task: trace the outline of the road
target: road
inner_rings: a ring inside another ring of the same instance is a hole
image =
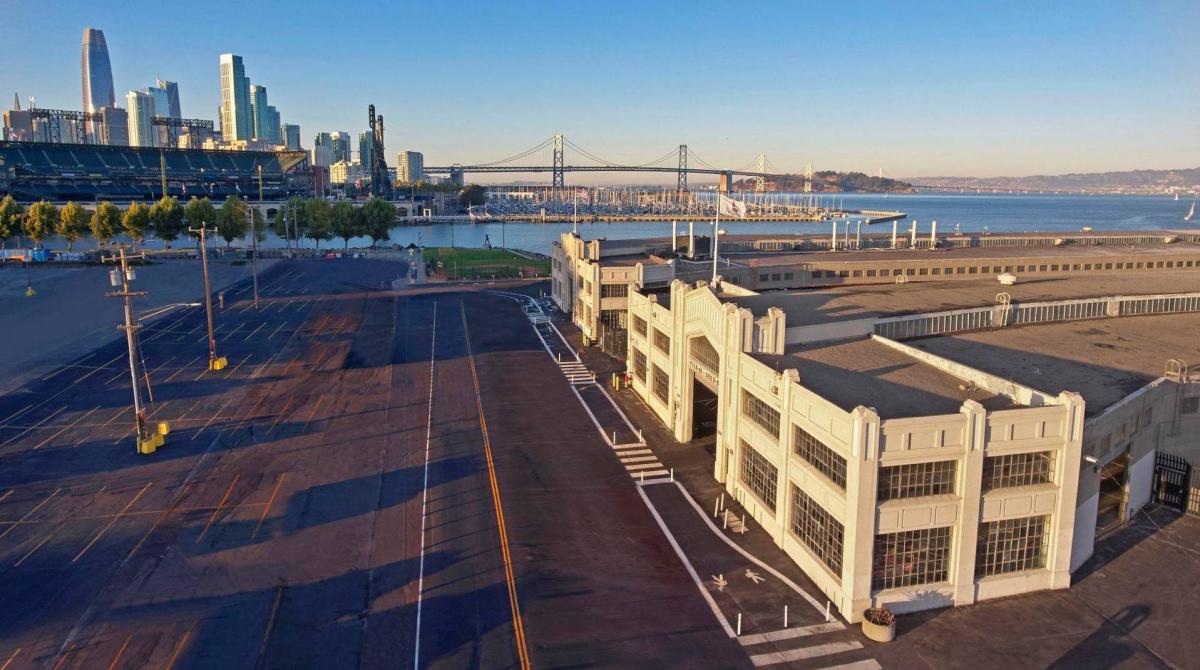
[[[124,342],[117,339],[52,370],[0,401],[0,668],[16,668],[522,667],[568,666],[661,667],[663,659],[694,667],[748,667],[747,655],[723,633],[637,493],[637,488],[596,431],[516,303],[478,287],[384,289],[408,273],[403,262],[360,259],[280,261],[263,274],[263,309],[251,308],[245,281],[226,294],[226,309],[216,313],[218,352],[229,359],[228,370],[208,372],[203,311],[188,308],[156,322],[142,332],[142,355],[153,384],[152,422],[168,421],[173,429],[158,454],[134,454]]]

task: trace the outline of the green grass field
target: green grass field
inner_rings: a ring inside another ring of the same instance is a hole
[[[494,249],[466,248],[427,247],[424,251],[424,261],[432,266],[434,272],[449,280],[500,277],[513,277],[543,275],[548,275],[550,270],[549,261],[527,259],[506,250]]]

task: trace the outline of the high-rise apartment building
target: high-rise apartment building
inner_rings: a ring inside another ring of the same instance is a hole
[[[272,105],[267,105],[267,140],[274,145],[281,145],[284,143],[282,135],[281,122],[280,116],[278,110]]]
[[[249,81],[245,74],[244,65],[241,57],[233,54],[221,54],[220,59],[221,87],[221,106],[220,111],[222,138],[226,141],[251,140],[254,136],[254,128]]]
[[[414,151],[403,151],[398,154],[399,181],[409,183],[414,182],[423,178],[423,153]]]
[[[358,142],[359,150],[359,164],[369,169],[372,165],[373,151],[374,147],[373,134],[369,131],[364,131],[359,134]]]
[[[82,45],[82,92],[83,112],[94,113],[104,107],[115,107],[116,103],[110,59],[103,31],[89,27],[83,31]]]
[[[127,110],[117,107],[105,107],[100,109],[101,118],[99,142],[104,145],[125,146],[129,144],[128,114]]]
[[[341,161],[351,161],[352,155],[351,142],[352,142],[350,133],[344,131],[330,132],[332,159],[334,162]]]
[[[250,89],[250,95],[253,124],[253,134],[254,138],[265,141],[269,140],[271,134],[269,130],[270,122],[268,110],[269,106],[266,87],[261,85],[252,85]]]
[[[152,120],[155,115],[155,103],[153,95],[142,91],[129,91],[126,96],[126,108],[128,116],[129,146],[153,147],[157,145],[157,135]]]
[[[287,149],[292,150],[297,150],[301,148],[300,135],[300,127],[296,124],[281,124],[281,131],[283,142]]]

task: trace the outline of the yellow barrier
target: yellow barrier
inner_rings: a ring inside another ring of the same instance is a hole
[[[218,371],[226,368],[228,363],[227,358],[225,357],[219,357],[214,360],[210,361],[210,371]]]
[[[165,422],[159,422],[157,426],[158,435],[165,436],[170,433],[170,427],[169,423],[164,421]]]
[[[144,455],[153,454],[157,449],[163,445],[164,439],[162,434],[151,434],[144,438],[138,440],[138,453]]]

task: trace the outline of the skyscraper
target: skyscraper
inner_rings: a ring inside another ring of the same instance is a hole
[[[330,134],[332,154],[332,159],[334,162],[341,161],[345,161],[349,162],[352,158],[351,141],[350,133],[343,131],[337,131]]]
[[[265,86],[253,84],[250,88],[250,96],[252,112],[254,138],[266,141],[270,140],[267,90]]]
[[[155,115],[155,103],[153,95],[142,91],[129,91],[126,96],[126,103],[128,118],[128,134],[130,146],[151,147],[156,146],[157,134],[151,121]]]
[[[93,113],[104,107],[115,107],[116,103],[110,59],[103,31],[93,28],[84,29],[82,44],[82,88],[83,111]]]
[[[222,137],[224,141],[249,140],[253,138],[254,127],[250,95],[250,85],[245,73],[242,58],[233,54],[221,54],[220,59],[221,85],[221,121]]]
[[[182,118],[177,82],[156,79],[156,86],[152,89],[155,99],[157,115],[173,118]]]
[[[102,117],[102,134],[99,139],[101,144],[117,146],[125,146],[129,144],[128,127],[128,115],[127,110],[116,107],[105,107],[100,110]]]
[[[284,144],[282,133],[280,116],[277,109],[272,105],[267,105],[267,125],[268,141],[274,145],[280,145]]]
[[[399,181],[407,183],[414,182],[423,178],[423,153],[414,151],[403,151],[398,154]]]
[[[300,127],[296,124],[282,124],[281,129],[283,144],[290,150],[297,150],[301,148],[300,137]]]
[[[372,161],[374,142],[374,136],[368,131],[364,131],[359,134],[358,142],[359,144],[359,160],[360,164],[369,168],[373,165]]]

